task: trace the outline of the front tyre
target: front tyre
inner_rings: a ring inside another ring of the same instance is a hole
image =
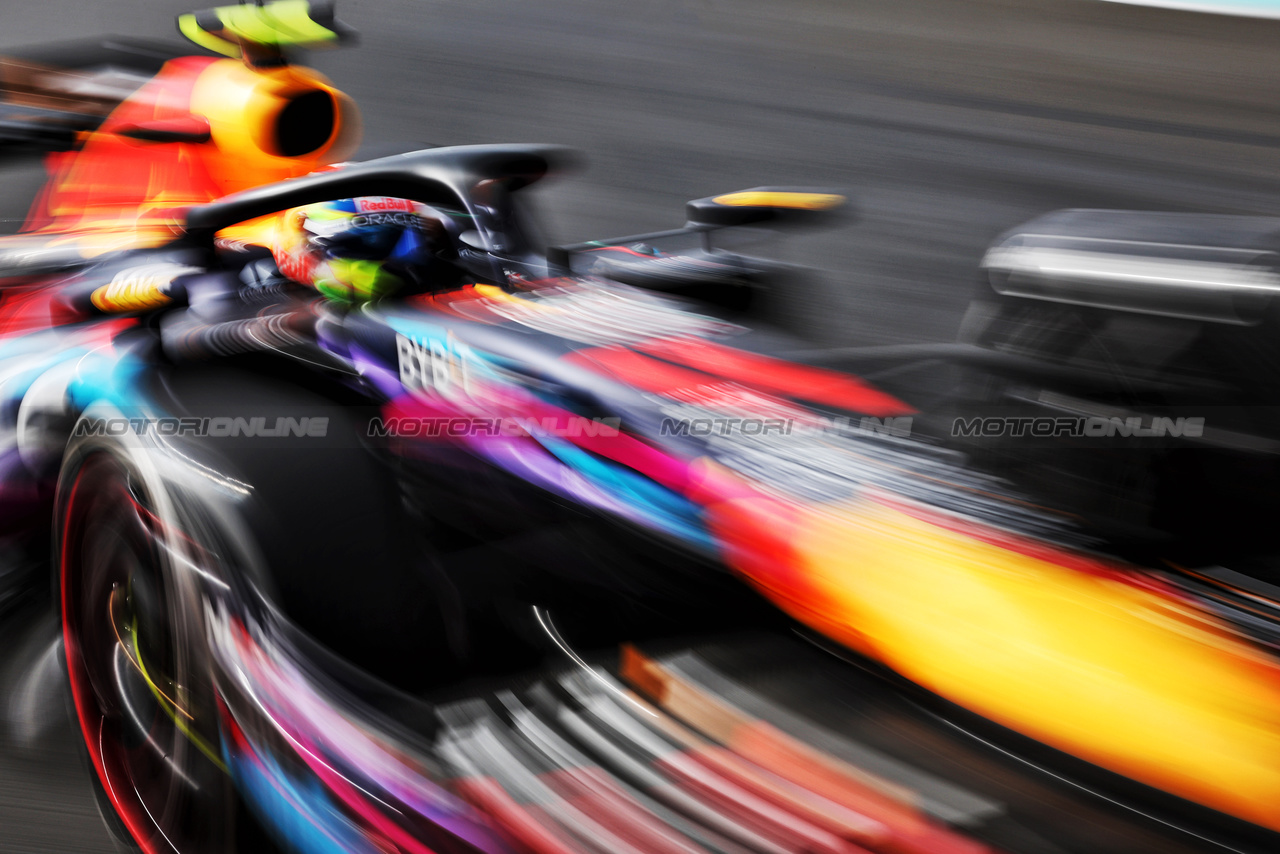
[[[239,813],[235,791],[223,764],[199,586],[185,567],[210,556],[184,526],[161,479],[147,470],[145,451],[101,439],[73,445],[64,463],[57,490],[55,525],[56,581],[71,702],[94,772],[95,792],[108,822],[125,843],[147,852],[224,852],[236,850]]]

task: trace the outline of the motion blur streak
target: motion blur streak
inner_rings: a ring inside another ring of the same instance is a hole
[[[621,673],[663,704],[653,708],[603,671],[582,667],[517,695],[501,690],[495,698],[511,717],[507,724],[481,699],[437,708],[443,728],[433,743],[397,730],[321,672],[306,675],[288,660],[287,644],[268,640],[269,632],[214,616],[221,668],[237,677],[232,695],[245,699],[224,706],[225,725],[232,734],[226,757],[265,820],[301,851],[376,850],[389,843],[404,851],[430,850],[406,835],[406,828],[426,840],[426,822],[481,851],[507,851],[488,823],[533,851],[583,850],[693,852],[723,835],[755,851],[791,850],[798,839],[810,850],[853,852],[846,839],[878,851],[972,854],[990,850],[945,829],[921,812],[922,794],[819,752],[688,684],[633,649],[624,650]],[[934,782],[930,797],[963,802],[967,797]],[[310,767],[317,781],[308,784],[288,767]],[[476,813],[446,791],[444,783],[484,811]],[[670,715],[674,712],[702,730],[702,736]]]
[[[717,514],[727,530],[754,532],[741,546],[747,575],[799,619],[953,700],[1065,750],[1164,789],[1275,828],[1273,799],[1280,791],[1280,664],[1265,657],[1224,623],[1198,611],[1181,596],[1123,577],[1124,568],[1099,564],[960,519],[947,518],[906,504],[873,502],[815,514],[741,500]],[[800,570],[780,575],[755,554],[789,547]]]
[[[265,821],[273,825],[282,838],[307,851],[341,850],[381,850],[388,843],[405,852],[426,852],[432,849],[414,838],[427,822],[485,852],[505,851],[483,818],[432,780],[424,760],[413,758],[424,751],[421,744],[394,741],[390,733],[365,730],[342,712],[342,694],[322,696],[313,680],[308,680],[275,644],[267,645],[246,627],[223,616],[212,616],[218,651],[227,672],[237,676],[236,692],[247,702],[239,717],[228,704],[226,723],[237,735],[229,764],[253,784],[254,800]],[[289,770],[290,766],[309,769],[316,779]],[[288,754],[265,747],[273,743],[283,746]],[[247,732],[238,720],[256,721]],[[248,735],[265,725],[269,729],[256,737]],[[368,709],[355,708],[356,719]],[[306,834],[294,832],[309,824]]]
[[[17,750],[38,750],[46,714],[68,690],[93,793],[113,833],[143,851],[404,854],[967,854],[1276,849],[1280,823],[1280,591],[1272,522],[1280,515],[1280,219],[1246,214],[1273,206],[1275,136],[1259,116],[1276,87],[1222,99],[1224,53],[1198,53],[1203,30],[1243,43],[1234,64],[1269,61],[1275,39],[1208,19],[1058,0],[873,3],[742,1],[725,10],[644,4],[601,23],[571,2],[388,3],[376,48],[345,69],[376,112],[380,155],[357,154],[361,115],[325,75],[290,60],[350,36],[324,3],[282,0],[183,15],[180,32],[222,58],[123,41],[0,63],[0,144],[50,150],[50,175],[17,236],[0,239],[0,604],[35,603],[53,578],[60,643],[36,621],[3,683]],[[949,426],[1059,419],[1135,424],[1089,447]],[[782,230],[848,225],[855,195],[865,222],[792,251],[839,270],[840,289],[759,249]],[[582,158],[559,140],[591,145],[609,205],[553,188]],[[586,243],[545,246],[532,197],[541,192]],[[824,348],[867,338],[945,338],[943,346]],[[658,197],[678,227],[636,234]],[[1099,210],[1119,205],[1239,211],[1233,215]],[[0,754],[0,819],[11,804],[8,756]],[[400,144],[388,126],[452,144]],[[576,70],[581,56],[608,57],[601,76]],[[390,430],[389,424],[460,424],[462,429]],[[1138,429],[1168,412],[1176,431]],[[689,423],[750,425],[697,432]]]

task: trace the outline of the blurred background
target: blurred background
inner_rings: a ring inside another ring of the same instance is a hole
[[[1045,210],[1064,207],[1105,207],[1275,215],[1280,194],[1280,128],[1275,105],[1280,82],[1280,24],[1263,20],[1077,0],[554,0],[523,4],[512,0],[341,0],[338,16],[362,34],[357,48],[310,56],[363,110],[368,154],[433,144],[551,142],[578,146],[590,157],[586,173],[548,185],[541,195],[553,242],[565,243],[679,226],[685,200],[759,185],[805,184],[847,187],[856,199],[861,220],[850,228],[787,240],[785,254],[820,270],[798,290],[770,296],[772,317],[824,346],[953,340],[985,246],[1002,231]],[[53,623],[39,597],[0,593],[0,851],[113,851],[93,803],[51,671]],[[0,11],[0,51],[17,46],[115,33],[178,42],[173,18],[192,6],[180,0],[20,0]],[[1,160],[0,218],[20,219],[44,175],[38,158]],[[0,588],[11,573],[0,556]]]

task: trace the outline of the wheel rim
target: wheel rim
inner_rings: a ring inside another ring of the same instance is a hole
[[[144,490],[123,463],[104,452],[85,458],[67,491],[61,529],[60,570],[63,640],[73,704],[102,791],[134,840],[145,851],[225,851],[229,838],[228,779],[220,768],[215,716],[201,710],[214,709],[206,674],[193,665],[194,651],[182,645],[181,613],[175,613],[172,592],[167,588],[160,525]]]

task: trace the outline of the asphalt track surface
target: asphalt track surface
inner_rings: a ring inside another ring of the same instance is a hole
[[[371,151],[418,143],[553,142],[579,146],[589,154],[588,171],[548,186],[542,192],[550,240],[571,242],[680,225],[684,200],[758,185],[811,184],[849,188],[862,213],[856,226],[794,239],[780,247],[783,258],[807,261],[825,272],[773,301],[775,319],[829,346],[952,339],[985,245],[1003,230],[1043,210],[1060,207],[1113,207],[1275,215],[1280,192],[1280,23],[1075,0],[514,0],[342,0],[339,15],[363,34],[361,46],[311,58],[362,105]],[[96,813],[51,669],[52,619],[29,599],[0,613],[0,852],[114,851]],[[174,39],[173,17],[191,7],[175,0],[4,0],[0,5],[0,47],[111,33]],[[39,176],[31,164],[8,163],[0,171],[7,184],[0,215],[17,216]]]

